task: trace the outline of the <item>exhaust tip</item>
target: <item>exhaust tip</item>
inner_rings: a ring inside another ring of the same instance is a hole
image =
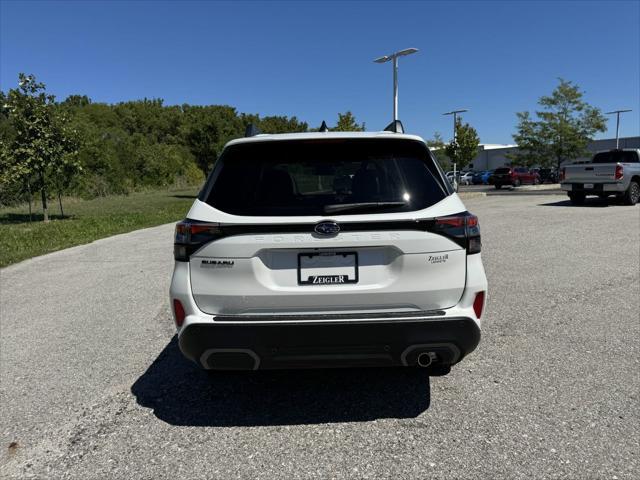
[[[435,356],[436,355],[431,352],[423,352],[418,355],[417,360],[418,366],[425,368],[425,367],[429,367],[433,362]]]
[[[244,349],[211,349],[204,352],[201,356],[200,360],[203,367],[208,370],[257,370],[260,363],[260,359],[252,350]]]

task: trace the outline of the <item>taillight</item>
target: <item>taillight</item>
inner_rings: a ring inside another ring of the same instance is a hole
[[[205,244],[221,236],[221,229],[218,223],[208,223],[198,222],[187,219],[176,224],[174,244],[174,258],[178,261],[189,261],[189,256]]]
[[[468,254],[473,254],[481,252],[481,241],[479,224],[478,219],[475,215],[466,212],[463,214],[444,217],[439,217],[435,219],[434,232],[444,235],[451,238],[462,246],[466,247]]]
[[[566,169],[563,167],[560,172],[559,179],[561,182],[565,180],[566,174]]]
[[[480,319],[482,315],[483,311],[484,303],[485,293],[486,292],[482,291],[481,292],[477,292],[473,304],[474,313],[475,313],[477,318]]]
[[[174,299],[173,302],[173,306],[174,312],[175,322],[178,327],[181,327],[183,324],[186,316],[184,308],[181,303],[178,299]]]
[[[466,223],[466,216],[451,216],[449,217],[440,217],[435,219],[436,223],[436,227],[442,227],[449,228],[447,227],[460,228],[465,227]]]
[[[616,165],[614,179],[617,180],[621,180],[623,177],[623,166],[621,165]]]

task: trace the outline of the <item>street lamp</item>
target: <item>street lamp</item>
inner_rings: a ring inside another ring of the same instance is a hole
[[[614,114],[616,114],[617,119],[616,126],[616,150],[619,149],[619,131],[620,117],[620,113],[630,112],[633,110],[629,109],[625,109],[623,110],[619,110],[608,112],[606,112],[607,115]]]
[[[394,123],[398,118],[398,83],[397,79],[398,65],[398,59],[400,56],[404,56],[418,52],[418,49],[414,48],[410,48],[399,51],[392,54],[380,57],[374,60],[375,63],[385,63],[391,60],[393,61],[393,117]]]
[[[461,109],[457,110],[451,111],[442,114],[445,115],[453,115],[453,142],[455,146],[457,143],[456,124],[457,126],[457,115],[460,113],[467,112],[467,109]],[[454,160],[453,171],[454,187],[457,192],[458,187],[456,173],[457,163],[455,157]]]

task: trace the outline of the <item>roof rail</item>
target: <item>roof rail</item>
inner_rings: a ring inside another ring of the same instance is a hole
[[[245,137],[252,137],[257,135],[261,133],[257,126],[252,123],[251,123],[247,125],[245,132]]]
[[[387,131],[397,133],[404,133],[404,128],[402,122],[399,120],[395,120],[389,124],[383,131]]]
[[[329,129],[325,121],[323,120],[321,125],[319,129],[319,132],[328,132],[329,130]]]

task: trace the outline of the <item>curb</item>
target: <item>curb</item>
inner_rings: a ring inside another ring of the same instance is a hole
[[[564,195],[567,193],[561,190],[546,190],[505,190],[499,191],[477,192],[458,192],[458,196],[461,198],[477,198],[489,196],[535,196]]]
[[[560,190],[556,190],[524,191],[520,191],[516,190],[508,191],[508,190],[503,193],[493,192],[486,192],[486,196],[535,196],[558,195],[565,195],[567,192]]]
[[[537,185],[522,185],[516,188],[523,190],[521,191],[540,191],[557,190],[561,189],[559,184],[539,184]]]
[[[487,192],[457,192],[457,195],[461,198],[468,198],[483,197],[487,196]]]

